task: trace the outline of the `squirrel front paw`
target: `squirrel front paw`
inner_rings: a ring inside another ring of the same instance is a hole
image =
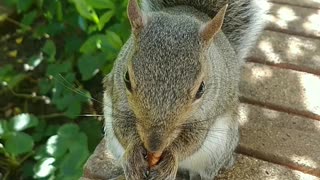
[[[127,180],[140,180],[147,179],[147,178],[149,171],[149,167],[147,159],[146,160],[147,153],[143,146],[141,145],[129,145],[126,150],[122,164],[125,176]]]
[[[176,178],[176,176],[178,169],[178,162],[177,158],[173,153],[168,151],[169,152],[164,152],[158,164],[152,167],[151,166],[150,172],[147,179],[150,180],[172,180]]]

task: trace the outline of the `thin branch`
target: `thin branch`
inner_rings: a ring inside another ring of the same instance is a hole
[[[3,180],[7,180],[9,176],[10,172],[11,174],[10,168],[5,174],[3,178]]]
[[[34,95],[19,93],[16,92],[12,89],[8,87],[8,88],[10,91],[14,96],[28,99],[41,100],[43,101],[44,100],[43,97]]]
[[[36,152],[32,151],[30,152],[22,158],[19,162],[19,164],[21,164]]]
[[[65,117],[67,116],[63,113],[54,113],[52,114],[40,115],[36,116],[43,119],[48,119],[60,117]]]
[[[6,9],[5,7],[0,5],[0,9],[5,10],[3,11],[7,11],[7,7]]]
[[[9,103],[5,106],[0,108],[0,111],[4,111],[12,107],[14,105],[11,103]]]
[[[32,31],[32,28],[31,27],[21,23],[9,17],[6,17],[6,20],[11,23],[22,28],[26,28],[27,30]]]

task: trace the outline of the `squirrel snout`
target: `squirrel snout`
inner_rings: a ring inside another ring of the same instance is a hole
[[[160,153],[162,152],[161,147],[161,143],[159,141],[150,139],[147,143],[144,143],[144,145],[146,149],[149,153]]]
[[[144,141],[144,144],[143,142],[145,149],[149,152],[147,153],[152,153],[161,154],[164,148],[165,148],[162,141],[157,137],[152,136],[150,137]]]

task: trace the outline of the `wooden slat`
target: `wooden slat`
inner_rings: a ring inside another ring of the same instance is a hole
[[[275,163],[280,164],[311,174],[315,175],[320,177],[320,155],[319,157],[320,149],[320,121],[292,115],[287,113],[281,112],[246,104],[241,104],[239,111],[241,118],[241,138],[239,151],[242,153],[247,154]]]
[[[320,1],[316,0],[269,0],[272,2],[280,3],[296,6],[300,6],[314,8],[319,8],[320,10]]]
[[[214,180],[319,180],[320,178],[297,171],[290,169],[286,167],[274,164],[243,155],[238,155],[237,162],[234,167],[230,170],[220,175]]]
[[[320,39],[307,38],[299,36],[295,36],[277,32],[271,31],[264,31],[256,45],[253,49],[248,59],[251,61],[263,63],[267,64],[276,65],[280,67],[291,69],[295,69],[300,71],[304,71],[320,75]]]
[[[303,72],[300,72],[292,70],[277,68],[255,63],[247,63],[244,68],[240,85],[240,91],[241,97],[247,101],[257,102],[261,104],[265,104],[269,106],[273,106],[277,109],[278,108],[286,110],[295,114],[296,113],[320,120],[320,98],[319,94],[320,90],[320,76],[315,75]]]
[[[320,37],[320,9],[314,9],[292,6],[277,4],[271,3],[270,15],[269,13],[268,18],[269,23],[267,27],[269,29],[273,29],[297,34],[302,35],[314,37]]]

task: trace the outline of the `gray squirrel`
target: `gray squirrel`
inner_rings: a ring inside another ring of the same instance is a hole
[[[128,16],[132,30],[132,34],[121,50],[112,70],[105,78],[104,109],[106,139],[108,149],[123,168],[126,179],[138,180],[147,179],[172,180],[176,178],[178,170],[187,170],[190,174],[190,179],[212,180],[221,169],[231,167],[234,162],[234,151],[239,141],[238,118],[237,113],[238,103],[238,85],[240,77],[241,68],[250,49],[255,44],[265,25],[265,17],[268,6],[266,0],[142,0],[142,9],[136,0],[128,0]],[[154,165],[150,166],[148,159],[149,155],[159,158]]]

